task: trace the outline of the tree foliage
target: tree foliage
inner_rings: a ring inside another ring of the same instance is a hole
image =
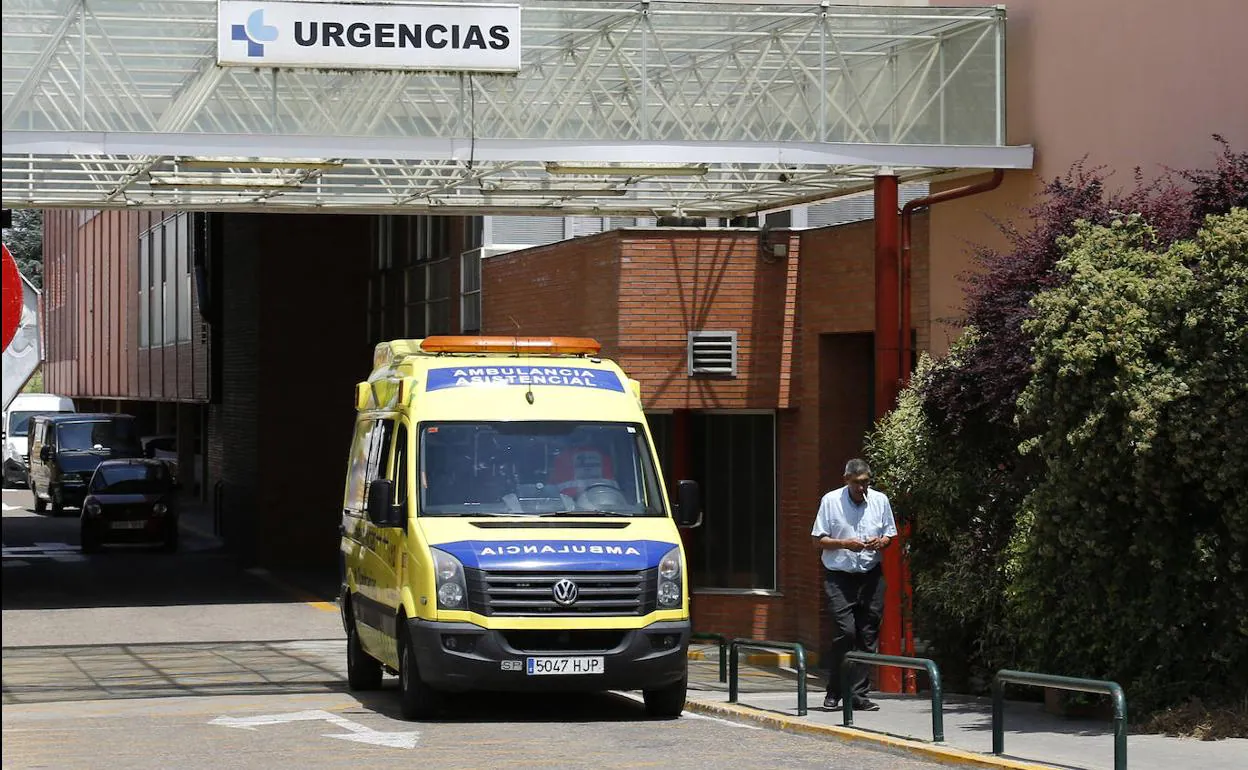
[[[1223,150],[1212,170],[1173,173],[1124,191],[1109,191],[1105,172],[1078,164],[1046,187],[1026,227],[1003,226],[1010,248],[976,253],[979,268],[967,282],[967,330],[944,359],[924,362],[900,402],[869,439],[869,455],[900,516],[915,523],[911,551],[917,633],[928,642],[955,684],[981,683],[1002,667],[1121,679],[1140,708],[1182,695],[1226,695],[1210,681],[1248,689],[1248,628],[1245,559],[1248,463],[1245,459],[1248,303],[1243,287],[1248,251],[1241,237],[1248,198],[1248,153],[1235,153],[1217,136]]]
[[[42,211],[38,209],[17,209],[12,212],[13,220],[13,227],[3,229],[3,241],[12,254],[21,273],[38,288],[42,289],[43,267],[42,238]]]

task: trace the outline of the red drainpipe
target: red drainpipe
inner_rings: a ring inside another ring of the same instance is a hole
[[[995,169],[989,180],[949,190],[908,201],[902,208],[901,217],[901,267],[900,376],[904,387],[909,381],[913,355],[911,341],[911,222],[913,212],[918,208],[990,191],[999,187],[1003,180],[1004,173],[1003,169]]]
[[[887,171],[874,178],[875,277],[874,384],[874,417],[879,420],[894,407],[900,387],[899,354],[898,348],[899,328],[898,223],[898,177]],[[899,547],[884,550],[882,565],[884,580],[888,587],[879,632],[879,652],[896,655],[902,653],[903,630],[901,609],[903,592],[897,589],[904,583]],[[899,670],[893,667],[879,667],[877,671],[878,688],[883,692],[902,693],[903,680]]]
[[[1004,177],[1003,169],[995,169],[988,180],[911,200],[902,207],[901,216],[900,276],[901,282],[899,341],[900,354],[899,371],[902,387],[909,383],[913,357],[911,335],[911,266],[911,225],[913,212],[918,208],[990,191],[1000,186]],[[900,558],[902,600],[901,620],[903,628],[902,655],[914,656],[914,640],[911,610],[912,606],[912,586],[908,558]],[[913,693],[917,691],[914,670],[904,670],[904,692]],[[901,528],[900,539],[903,544],[909,542],[911,527],[907,524]]]

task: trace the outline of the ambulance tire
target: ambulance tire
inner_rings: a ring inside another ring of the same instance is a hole
[[[377,690],[381,685],[382,679],[382,668],[380,662],[366,653],[363,649],[359,639],[358,630],[353,618],[349,618],[347,636],[347,660],[348,682],[349,689],[355,691]]]
[[[421,678],[412,644],[405,632],[401,632],[399,643],[399,658],[400,710],[404,719],[409,720],[423,719],[435,715],[441,704],[441,694],[430,687]]]
[[[687,676],[676,683],[661,689],[643,691],[643,698],[647,715],[653,718],[666,719],[674,719],[680,717],[683,711],[686,700]]]
[[[46,512],[47,508],[47,502],[40,497],[35,487],[32,482],[30,490],[34,498],[34,511],[37,513],[42,514]]]

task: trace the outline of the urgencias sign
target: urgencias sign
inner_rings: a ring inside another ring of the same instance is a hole
[[[520,9],[518,5],[427,3],[354,3],[220,0],[218,10],[218,64],[230,66],[297,68],[469,71],[484,72],[517,72],[520,68]]]

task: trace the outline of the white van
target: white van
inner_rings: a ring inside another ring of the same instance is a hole
[[[74,401],[64,396],[42,393],[23,393],[17,395],[5,410],[3,416],[3,480],[6,487],[14,483],[25,485],[29,468],[28,453],[28,434],[30,418],[37,414],[69,412],[76,412]]]

